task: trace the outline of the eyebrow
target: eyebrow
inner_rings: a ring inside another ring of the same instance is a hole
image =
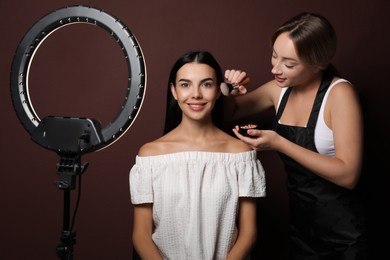
[[[282,56],[282,60],[287,61],[291,61],[297,63],[299,63],[299,61],[293,58],[285,57]],[[273,49],[273,53],[277,55],[276,51],[274,50]]]
[[[203,83],[210,80],[214,81],[213,78],[210,77],[208,78],[203,79],[199,82]],[[179,79],[178,82],[191,82],[191,80],[183,78],[184,79]]]
[[[282,57],[282,60],[296,62],[294,63],[299,63],[299,61],[293,58],[286,57]]]

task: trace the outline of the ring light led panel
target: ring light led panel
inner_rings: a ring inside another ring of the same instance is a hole
[[[34,141],[46,148],[58,152],[65,149],[74,152],[78,149],[72,146],[64,148],[62,142],[53,145],[63,125],[78,132],[90,128],[94,132],[89,145],[80,149],[81,153],[89,152],[102,149],[116,141],[130,128],[140,109],[146,88],[146,69],[142,51],[135,37],[121,21],[109,14],[99,9],[83,6],[70,6],[53,11],[35,23],[25,35],[19,44],[13,58],[10,79],[11,96],[15,110],[19,119]],[[35,54],[44,40],[53,32],[66,26],[79,23],[83,23],[101,27],[110,34],[119,45],[123,52],[128,68],[128,77],[127,92],[119,112],[106,127],[100,128],[98,123],[95,119],[75,118],[45,118],[41,120],[34,110],[29,94],[29,77],[30,67]],[[49,126],[53,132],[47,135]],[[65,139],[64,143],[69,141]]]

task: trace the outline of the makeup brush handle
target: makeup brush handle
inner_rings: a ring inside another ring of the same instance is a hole
[[[238,85],[244,85],[250,83],[250,77],[248,76],[244,78]]]

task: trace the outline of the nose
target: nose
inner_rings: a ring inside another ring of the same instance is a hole
[[[274,63],[272,68],[271,71],[274,75],[279,74],[283,73],[282,72],[280,68],[280,63],[279,61]]]
[[[193,88],[192,95],[194,99],[198,99],[202,97],[201,88],[200,86],[194,86]]]

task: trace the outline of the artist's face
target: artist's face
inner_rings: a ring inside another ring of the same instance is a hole
[[[293,87],[301,85],[307,83],[312,77],[315,71],[315,70],[304,65],[299,58],[296,51],[295,46],[293,42],[290,38],[288,32],[284,32],[278,36],[273,46],[273,50],[271,62],[272,64],[272,68],[271,72],[274,74],[274,78],[276,83],[279,87]]]
[[[220,89],[217,85],[216,75],[214,69],[208,65],[196,63],[187,63],[178,70],[175,85],[171,84],[171,89],[172,93],[183,113],[183,118],[186,117],[192,120],[211,120],[211,113],[216,101],[220,95]]]

